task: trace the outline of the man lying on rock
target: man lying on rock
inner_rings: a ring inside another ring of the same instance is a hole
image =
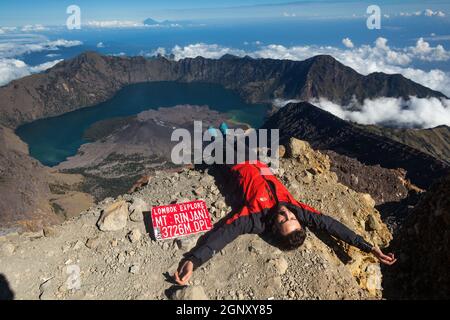
[[[181,261],[178,269],[174,276],[176,282],[181,285],[185,285],[190,279],[194,270],[198,268],[240,235],[245,234],[261,234],[267,231],[271,231],[281,249],[286,250],[293,250],[299,248],[305,240],[306,236],[305,227],[325,232],[334,237],[360,249],[367,253],[373,253],[382,264],[393,265],[397,261],[392,253],[386,255],[377,247],[373,246],[343,224],[329,216],[322,214],[315,209],[296,200],[287,189],[271,172],[267,165],[259,161],[251,163],[248,161],[227,167],[244,196],[244,204],[240,211],[236,213],[221,226],[210,231],[204,243],[195,248]],[[220,129],[224,133],[224,124]]]

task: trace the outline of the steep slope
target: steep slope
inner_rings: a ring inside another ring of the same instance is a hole
[[[0,126],[0,193],[2,197],[0,204],[0,233],[15,230],[38,230],[46,225],[62,222],[66,216],[70,216],[92,205],[92,198],[88,195],[77,191],[77,185],[82,182],[82,177],[77,175],[65,175],[51,171],[29,156],[27,147],[10,129]]]
[[[158,243],[149,239],[143,220],[142,211],[146,215],[152,206],[201,198],[205,200],[215,222],[237,209],[237,197],[226,183],[228,179],[216,168],[212,167],[204,171],[188,169],[175,173],[160,171],[153,176],[148,185],[134,194],[121,196],[117,200],[109,199],[86,211],[79,217],[38,233],[0,237],[0,272],[7,280],[17,299],[166,299],[172,296],[172,292],[181,289],[166,281],[165,274],[174,272],[182,255],[196,243],[197,237],[181,241],[169,241]],[[307,240],[302,248],[293,252],[283,253],[257,235],[247,235],[241,236],[195,273],[190,286],[201,287],[210,299],[267,299],[273,297],[277,299],[360,299],[381,298],[381,275],[379,266],[373,257],[342,244],[324,235],[308,232]],[[295,141],[290,146],[302,149],[302,156],[295,158],[282,159],[279,175],[293,194],[301,200],[335,217],[377,245],[386,246],[392,237],[383,224],[370,196],[357,193],[338,183],[336,175],[329,171],[330,165],[328,157],[311,149],[307,143]],[[116,214],[129,219],[124,227],[117,231],[101,232],[96,225],[102,211],[111,207],[114,203]],[[76,271],[80,271],[80,289],[67,288]]]
[[[97,104],[110,98],[121,88],[127,85],[142,82],[156,81],[207,82],[222,85],[227,88],[237,90],[248,102],[269,102],[276,98],[308,100],[312,98],[324,97],[337,103],[348,103],[354,96],[358,101],[382,96],[407,98],[411,96],[424,97],[444,97],[443,94],[429,89],[398,75],[377,74],[364,76],[343,65],[330,56],[317,56],[304,61],[274,60],[270,59],[234,58],[225,57],[218,60],[206,59],[201,57],[173,61],[160,57],[154,59],[102,56],[93,52],[87,52],[71,60],[61,62],[44,73],[34,75],[15,81],[0,89],[0,124],[12,127],[38,119],[62,114],[80,108]]]
[[[429,154],[434,157],[450,164],[450,127],[444,125],[433,128],[427,129],[405,129],[401,128],[397,129],[393,128],[388,128],[376,126],[362,126],[367,130],[381,136],[389,138]]]
[[[280,141],[286,141],[291,136],[310,142],[313,147],[322,150],[331,150],[339,154],[354,158],[367,165],[378,165],[382,167],[394,169],[402,168],[407,171],[406,177],[414,184],[425,189],[429,187],[434,180],[443,176],[449,171],[449,167],[446,163],[435,158],[426,153],[390,139],[375,134],[360,127],[337,117],[308,103],[300,103],[296,104],[290,104],[282,108],[264,123],[263,128],[280,128]]]
[[[391,247],[399,253],[399,263],[391,269],[386,271],[388,276],[384,282],[387,288],[387,294],[389,298],[424,299],[450,299],[450,293],[450,174],[437,181],[429,191],[423,195],[419,203],[413,210],[397,233]]]

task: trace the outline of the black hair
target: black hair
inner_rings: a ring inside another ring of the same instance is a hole
[[[286,235],[284,235],[278,234],[280,250],[281,249],[285,251],[289,251],[294,250],[300,247],[304,242],[306,238],[306,231],[302,228],[303,229],[296,230]]]

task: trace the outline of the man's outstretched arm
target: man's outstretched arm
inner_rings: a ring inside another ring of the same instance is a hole
[[[324,231],[338,239],[358,248],[367,253],[373,253],[383,264],[391,265],[397,261],[392,253],[385,255],[380,249],[366,241],[363,237],[359,235],[337,220],[329,216],[308,211],[307,209],[299,208],[297,212],[299,220],[307,225],[308,227]]]
[[[185,285],[189,280],[194,270],[206,262],[223,249],[226,245],[230,243],[242,234],[252,233],[254,228],[251,216],[244,216],[234,220],[231,224],[226,223],[216,229],[214,229],[208,234],[205,243],[191,251],[181,263],[175,275],[175,280],[181,285]]]

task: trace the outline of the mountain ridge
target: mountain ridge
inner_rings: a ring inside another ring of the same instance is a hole
[[[387,96],[409,98],[409,96],[426,97],[446,97],[442,93],[434,91],[401,76],[382,74],[363,76],[329,56],[318,56],[302,61],[240,58],[236,59],[208,59],[200,57],[183,59],[178,61],[169,60],[163,57],[147,59],[143,57],[122,57],[104,56],[94,52],[86,52],[72,59],[61,62],[44,72],[13,81],[0,89],[0,124],[14,129],[22,124],[46,117],[56,116],[74,110],[95,105],[109,99],[120,89],[131,84],[154,81],[207,82],[222,85],[228,89],[236,90],[248,103],[264,103],[271,102],[275,99],[293,99],[308,100],[322,97],[334,102],[344,104],[356,98],[359,102],[369,98]],[[396,91],[391,90],[394,82],[397,87]]]
[[[393,169],[402,168],[407,171],[407,178],[417,186],[426,189],[432,184],[434,180],[449,172],[449,164],[436,158],[429,154],[384,136],[378,135],[360,125],[356,125],[341,119],[326,111],[306,102],[300,103],[291,103],[282,108],[266,121],[262,128],[271,129],[280,129],[280,142],[283,143],[291,137],[308,141],[313,147],[322,150],[331,150],[339,154],[354,158],[367,165],[379,165],[383,167]]]

